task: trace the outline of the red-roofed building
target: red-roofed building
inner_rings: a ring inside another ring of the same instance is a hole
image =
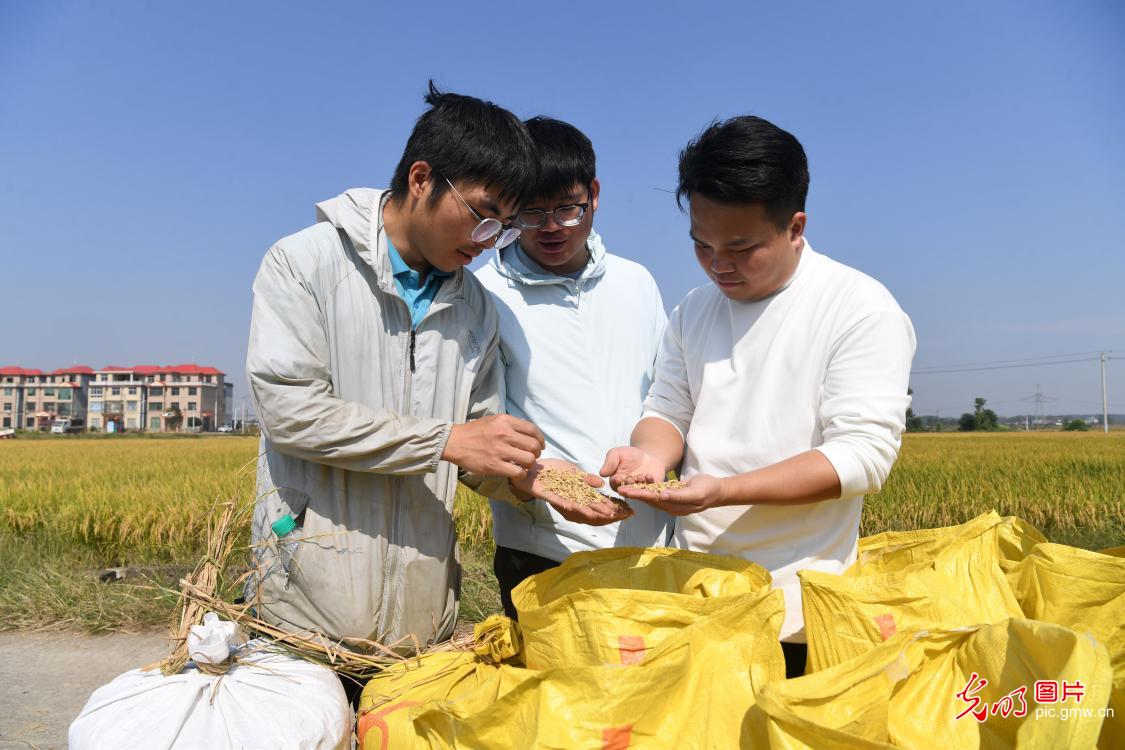
[[[0,429],[8,428],[46,431],[56,424],[61,429],[72,431],[85,429],[85,420],[88,406],[89,386],[94,377],[94,370],[86,366],[76,365],[68,368],[61,368],[48,373],[41,370],[9,366],[0,368]]]
[[[111,365],[97,371],[91,386],[91,396],[88,420],[90,430],[114,432],[139,430],[155,432],[191,432],[212,431],[229,422],[228,408],[233,400],[233,386],[225,381],[225,374],[215,368],[187,364],[169,366],[137,365],[128,367]]]

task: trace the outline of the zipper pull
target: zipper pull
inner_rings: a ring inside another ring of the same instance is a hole
[[[413,374],[415,371],[415,346],[416,332],[413,328],[410,333],[409,352],[409,362],[410,370]]]

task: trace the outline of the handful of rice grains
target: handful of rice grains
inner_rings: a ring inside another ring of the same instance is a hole
[[[607,502],[612,503],[620,508],[628,508],[628,504],[619,499],[598,492],[586,482],[584,473],[576,470],[545,469],[538,474],[538,480],[545,489],[579,505],[587,506]]]
[[[642,482],[640,477],[631,475],[625,477],[622,486],[628,486],[658,494],[667,489],[675,489],[683,486],[683,482],[677,479],[653,483],[646,483]]]

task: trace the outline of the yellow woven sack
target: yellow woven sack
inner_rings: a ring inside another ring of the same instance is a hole
[[[1098,746],[1105,748],[1125,748],[1125,559],[1058,544],[1045,543],[1037,546],[1009,575],[1016,596],[1027,617],[1063,625],[1081,633],[1089,632],[1108,649],[1113,670],[1113,689],[1109,704],[1115,716],[1106,719]]]
[[[1001,517],[993,510],[964,524],[936,529],[884,533],[861,540],[856,564],[840,576],[811,571],[800,571],[810,673],[852,658],[901,631],[944,626],[958,627],[992,623],[1023,614],[1004,573],[1044,539],[1040,533],[1016,517]]]
[[[517,747],[522,748],[733,748],[765,745],[765,726],[752,712],[756,693],[769,683],[784,678],[784,661],[778,641],[785,603],[780,591],[723,598],[727,605],[668,636],[642,663],[631,666],[573,666],[537,671],[504,666],[502,670],[523,672],[524,678],[498,697],[482,690],[460,700],[429,703],[412,710],[415,731],[433,748]]]
[[[635,665],[644,663],[655,647],[692,624],[705,620],[733,604],[745,613],[746,621],[739,627],[758,628],[774,607],[773,594],[781,596],[780,592],[766,589],[753,593],[702,599],[684,595],[619,589],[594,589],[564,596],[542,607],[522,612],[521,619],[525,636],[524,663],[530,669],[544,669],[566,666]]]
[[[475,688],[495,670],[495,666],[479,664],[472,652],[452,652],[426,655],[391,667],[370,680],[362,691],[357,718],[356,734],[362,750],[390,750],[412,747],[417,743],[407,709],[433,699],[444,699]],[[483,666],[485,674],[479,673]]]
[[[859,540],[857,560],[844,575],[865,575],[897,572],[919,563],[930,563],[955,548],[963,555],[979,560],[992,559],[998,563],[1004,560],[1020,560],[1037,544],[1047,541],[1038,530],[1016,517],[1001,517],[993,510],[957,526],[909,531],[889,531]]]
[[[527,579],[511,593],[526,635],[524,654],[526,666],[533,669],[610,663],[633,666],[645,660],[645,654],[668,635],[715,612],[724,605],[721,599],[738,594],[762,594],[769,589],[769,572],[749,561],[684,550],[621,548],[574,553],[560,566]]]
[[[512,599],[522,618],[524,612],[540,607],[568,594],[593,589],[620,589],[674,593],[703,598],[755,592],[769,587],[771,581],[768,571],[754,563],[735,558],[667,548],[611,548],[601,550],[575,553],[557,567],[529,578],[513,590]]]
[[[517,656],[520,646],[519,625],[505,617],[497,615],[489,618],[474,629],[475,650],[427,654],[390,667],[367,682],[361,695],[358,713],[356,734],[363,750],[391,750],[416,747],[419,741],[413,726],[409,709],[436,700],[457,700],[479,690],[480,701],[490,694],[493,698],[507,690],[524,677],[523,672],[501,669],[501,661]]]
[[[799,571],[808,653],[809,672],[816,672],[860,655],[901,632],[909,633],[922,628],[974,626],[1024,615],[1004,574],[993,560],[964,556],[954,564],[918,563],[897,572],[862,576],[839,576],[811,570]]]
[[[699,727],[684,716],[683,708],[689,700],[687,678],[693,668],[690,652],[681,647],[672,658],[644,667],[578,667],[539,671],[503,667],[526,673],[527,678],[497,698],[469,696],[467,700],[433,702],[412,711],[420,748],[521,748],[593,748],[615,750],[641,747],[664,748],[684,747]]]
[[[574,554],[559,567],[531,577],[513,590],[513,601],[518,609],[525,634],[524,662],[529,668],[544,669],[559,666],[613,664],[631,665],[643,662],[647,653],[667,636],[725,606],[723,599],[737,594],[751,594],[760,599],[769,589],[769,571],[745,560],[674,549],[615,548]]]
[[[766,738],[764,727],[753,720],[756,695],[767,685],[785,678],[785,662],[779,641],[785,606],[783,594],[779,589],[722,598],[728,605],[668,636],[644,662],[659,665],[683,644],[687,644],[692,656],[693,671],[687,677],[688,703],[680,707],[681,715],[696,728],[684,747],[716,748],[765,746]]]
[[[971,628],[902,633],[866,654],[825,671],[768,685],[759,693],[757,704],[773,750],[904,748],[954,750],[984,748],[1091,748],[1096,743],[1109,693],[1111,670],[1105,647],[1088,636],[1054,624],[1015,618],[1004,622]],[[1056,685],[1056,698],[1065,688],[1069,698],[1062,702],[1036,701],[1036,682]]]

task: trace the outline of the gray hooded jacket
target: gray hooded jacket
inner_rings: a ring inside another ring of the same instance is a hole
[[[410,312],[394,283],[382,219],[386,192],[355,188],[317,206],[317,224],[281,240],[267,252],[254,283],[254,301],[247,360],[248,385],[262,430],[252,534],[259,574],[247,587],[263,618],[289,631],[315,630],[335,639],[360,638],[396,643],[414,636],[423,645],[449,638],[456,620],[461,569],[451,511],[458,475],[457,467],[440,459],[453,424],[499,412],[503,401],[496,314],[487,294],[473,276],[461,270],[444,282],[424,319],[412,330]],[[292,557],[282,556],[270,525],[287,513],[297,518]],[[495,493],[499,481],[478,481],[469,483]]]

